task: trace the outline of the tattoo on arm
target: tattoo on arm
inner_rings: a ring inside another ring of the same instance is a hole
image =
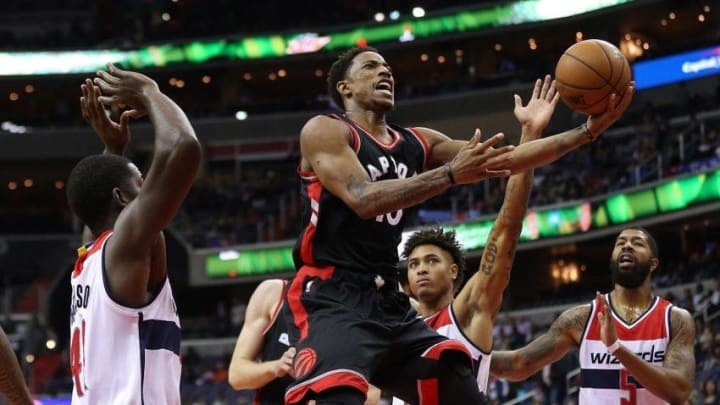
[[[488,275],[492,274],[495,263],[497,259],[497,254],[498,250],[497,243],[497,237],[495,236],[488,242],[485,248],[485,261],[484,265],[481,270],[484,274]]]
[[[687,313],[683,314],[682,312],[675,310],[671,310],[671,323],[672,327],[671,336],[671,340],[667,349],[667,354],[664,363],[664,367],[680,371],[683,375],[687,376],[689,381],[694,381],[695,373],[694,345],[695,337],[695,327],[693,319]]]
[[[443,170],[439,169],[434,169],[408,179],[391,179],[374,182],[370,182],[363,178],[357,178],[351,174],[347,181],[347,191],[357,202],[357,206],[362,212],[361,216],[373,217],[413,206],[429,198],[439,194],[451,186]],[[356,208],[356,212],[361,213]]]

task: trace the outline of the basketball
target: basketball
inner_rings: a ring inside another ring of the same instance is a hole
[[[555,75],[556,85],[562,99],[570,108],[578,112],[591,115],[599,114],[605,111],[611,94],[616,93],[618,97],[622,97],[632,76],[628,61],[619,49],[612,44],[603,40],[589,39],[577,43],[568,48],[560,58],[556,66]]]

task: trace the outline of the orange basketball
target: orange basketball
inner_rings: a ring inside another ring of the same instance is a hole
[[[632,78],[632,74],[628,62],[619,49],[612,44],[603,40],[589,39],[577,43],[568,48],[563,54],[556,65],[555,75],[556,85],[562,99],[569,107],[575,111],[591,115],[602,113],[606,110],[610,95],[614,92],[621,98]]]

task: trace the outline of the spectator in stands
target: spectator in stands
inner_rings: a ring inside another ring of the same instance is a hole
[[[711,377],[707,379],[703,382],[700,390],[701,398],[700,405],[720,405],[720,397],[717,392],[717,383],[715,379]]]

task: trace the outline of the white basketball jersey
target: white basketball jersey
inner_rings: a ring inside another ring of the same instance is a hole
[[[92,245],[81,249],[71,277],[71,338],[70,361],[74,386],[71,404],[106,404],[125,405],[180,404],[180,323],[168,278],[152,302],[142,307],[134,308],[118,304],[108,295],[105,283],[104,248],[113,232],[107,230]]]
[[[579,352],[581,372],[579,403],[597,405],[658,405],[667,403],[643,387],[607,349],[600,337],[600,324],[597,318],[598,304],[594,300],[591,304],[590,317],[581,342]],[[611,318],[615,325],[618,338],[624,347],[636,354],[646,361],[657,366],[663,365],[670,338],[670,316],[672,305],[665,300],[655,296],[650,307],[640,318],[629,324],[616,314],[611,305]]]
[[[491,357],[491,353],[486,353],[479,348],[468,338],[464,334],[456,321],[455,316],[452,310],[452,303],[446,307],[434,314],[424,319],[426,323],[440,334],[463,344],[470,353],[478,387],[480,392],[485,393],[487,389],[490,367]],[[393,397],[393,405],[404,405],[403,401]]]

